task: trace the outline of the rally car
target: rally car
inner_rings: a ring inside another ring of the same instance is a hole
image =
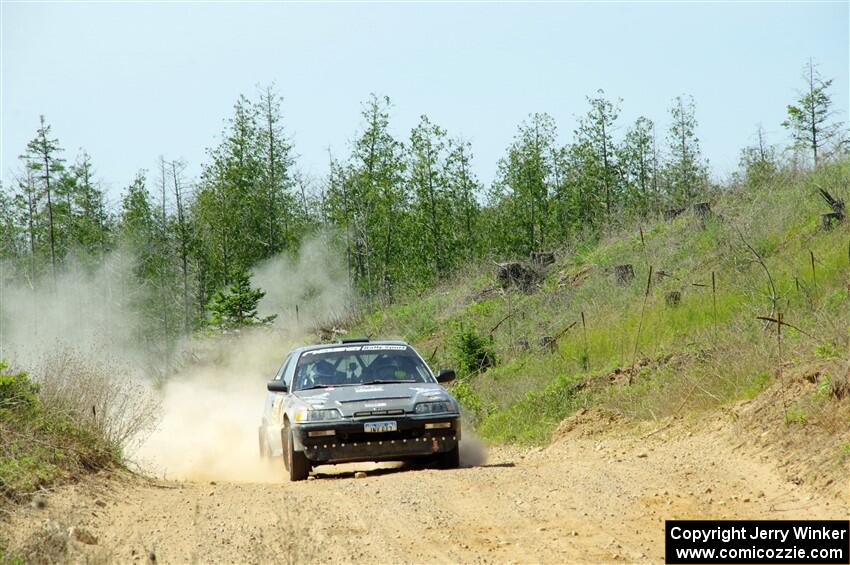
[[[459,443],[461,436],[461,421],[458,402],[440,385],[456,378],[453,370],[443,369],[435,376],[422,358],[410,345],[401,341],[371,341],[365,338],[343,339],[340,343],[302,347],[292,350],[268,386],[268,394],[259,431],[259,449],[262,457],[282,456],[290,481],[306,480],[313,466],[348,462],[429,459],[446,469],[459,466]]]

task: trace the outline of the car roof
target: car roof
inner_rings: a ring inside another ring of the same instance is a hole
[[[307,345],[296,348],[291,351],[291,354],[299,354],[309,351],[319,349],[325,349],[337,347],[349,347],[359,345],[398,345],[409,346],[409,344],[400,340],[363,340],[365,341],[360,341],[345,343],[338,342]]]

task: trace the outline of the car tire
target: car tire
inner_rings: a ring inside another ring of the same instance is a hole
[[[289,430],[286,425],[281,431],[281,436],[282,458],[285,470],[288,471],[290,467],[289,462],[288,450],[289,450]]]
[[[441,469],[451,469],[458,468],[460,464],[459,446],[455,444],[455,447],[449,451],[439,454],[438,464]]]
[[[294,448],[293,431],[287,426],[283,428],[284,458],[284,464],[289,476],[290,481],[301,481],[307,479],[311,468],[311,463],[306,457],[303,452],[297,451]]]

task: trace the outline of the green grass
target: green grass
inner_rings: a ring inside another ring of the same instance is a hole
[[[747,387],[746,387],[743,392],[744,399],[751,400],[758,396],[763,390],[767,388],[772,381],[772,377],[769,373],[765,372],[755,376]]]
[[[794,404],[786,408],[785,419],[785,424],[805,424],[808,418],[805,408],[799,404]]]
[[[775,328],[755,319],[774,310],[766,275],[745,242],[757,250],[770,272],[776,289],[776,310],[805,333],[787,327],[783,331],[783,362],[847,359],[850,322],[850,221],[827,232],[819,228],[819,215],[825,211],[817,186],[849,201],[850,162],[844,161],[809,172],[784,172],[765,185],[727,188],[712,200],[715,216],[704,221],[687,212],[667,223],[659,220],[618,228],[596,240],[579,241],[559,251],[557,263],[550,267],[540,289],[530,294],[500,292],[496,285],[491,262],[473,265],[438,288],[363,318],[352,331],[377,336],[400,337],[415,343],[434,366],[451,366],[459,361],[455,346],[462,332],[473,331],[488,343],[499,363],[492,369],[467,377],[457,391],[483,437],[498,442],[545,443],[559,422],[581,406],[599,406],[637,418],[658,419],[678,411],[695,412],[735,400],[756,398],[773,380],[779,360]],[[577,394],[575,384],[592,378],[598,380],[618,368],[630,368],[634,359],[662,359],[674,354],[673,361],[647,364],[631,385],[592,387]],[[613,266],[625,263],[634,265],[635,280],[623,288],[613,282]],[[671,276],[654,280],[644,311],[642,305],[650,266]],[[591,274],[579,285],[558,284],[585,270]],[[561,335],[554,349],[539,347],[540,337]],[[664,295],[674,291],[682,293],[679,307],[668,307]],[[805,421],[807,415],[791,411],[790,423]],[[580,321],[582,311],[588,324],[584,333]],[[711,291],[712,272],[716,282],[716,296]],[[812,275],[811,253],[817,260]]]
[[[25,373],[11,371],[0,361],[0,501],[22,501],[42,488],[50,487],[57,483],[76,479],[85,473],[104,468],[120,462],[120,449],[106,441],[94,428],[87,426],[80,420],[74,420],[67,411],[62,409],[50,410],[43,405],[39,388]]]

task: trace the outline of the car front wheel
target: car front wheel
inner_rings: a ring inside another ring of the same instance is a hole
[[[290,481],[299,481],[307,479],[311,468],[311,463],[302,452],[294,450],[294,439],[292,430],[287,426],[282,429],[282,442],[284,446],[284,461],[285,467],[288,472]]]

